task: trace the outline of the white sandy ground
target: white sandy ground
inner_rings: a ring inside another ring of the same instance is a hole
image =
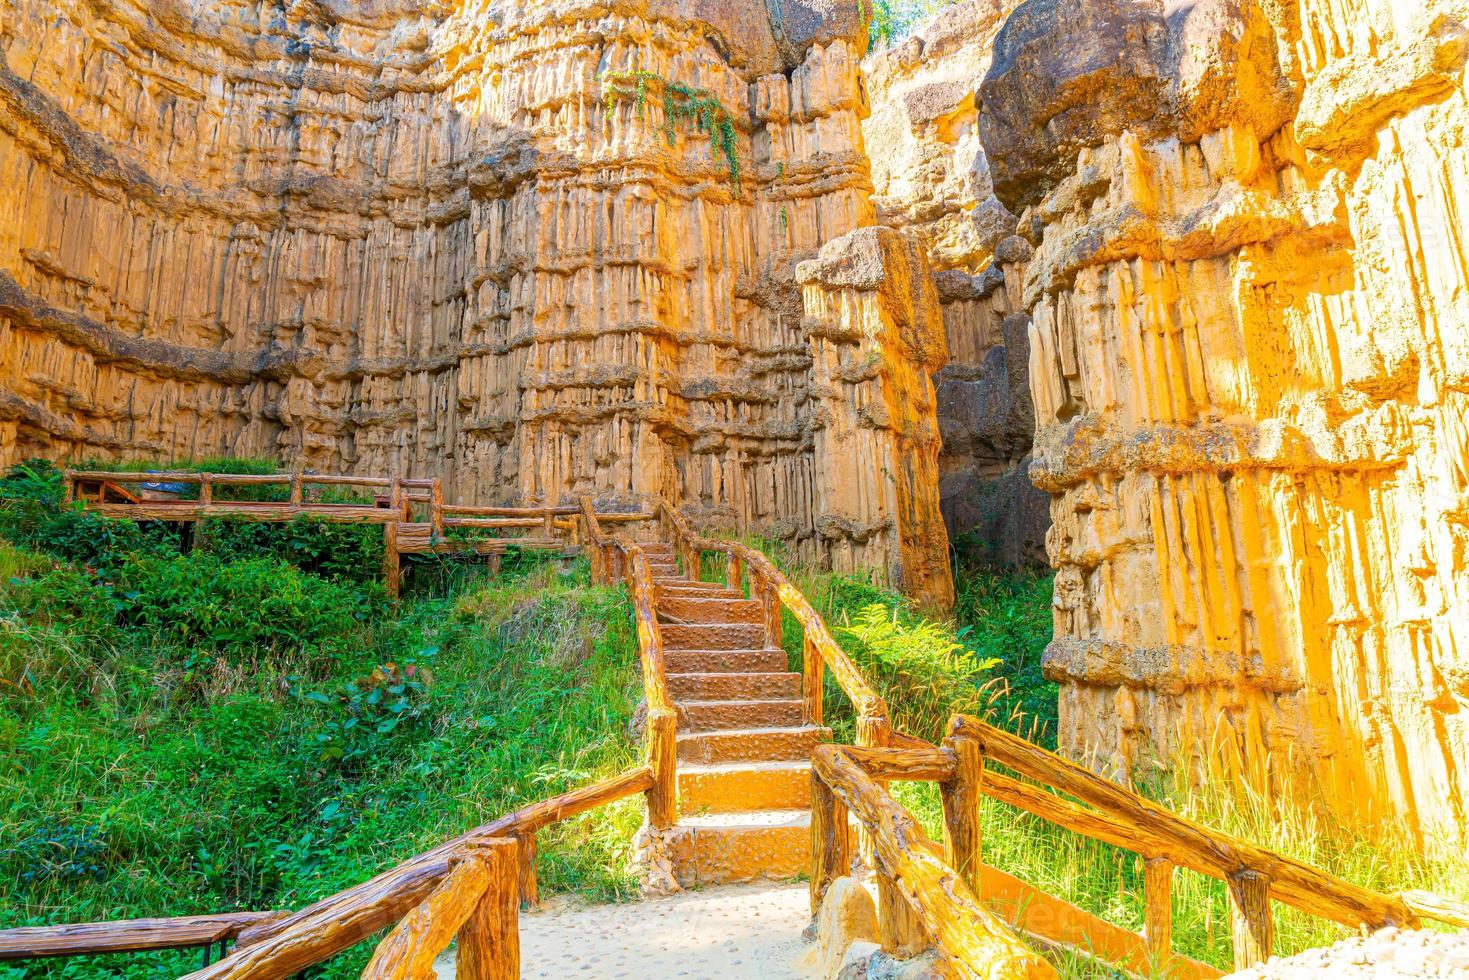
[[[808,980],[815,975],[800,962],[812,947],[799,938],[810,920],[807,885],[762,884],[711,888],[680,893],[671,897],[618,905],[580,905],[549,900],[540,911],[522,912],[520,922],[522,978],[633,978],[637,980],[668,978],[717,978],[721,980]],[[452,950],[434,964],[441,980],[454,977]]]

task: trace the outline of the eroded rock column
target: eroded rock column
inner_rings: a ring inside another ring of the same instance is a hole
[[[1037,415],[1036,482],[1054,495],[1048,551],[1057,568],[1056,639],[1046,654],[1046,672],[1061,683],[1061,748],[1106,770],[1146,779],[1157,765],[1238,778],[1280,793],[1321,797],[1345,819],[1373,828],[1399,819],[1422,836],[1464,840],[1469,738],[1469,257],[1461,220],[1469,201],[1464,5],[1213,0],[1184,6],[1144,0],[1028,1],[1009,18],[982,90],[981,126],[998,193],[1034,243],[1022,300],[1031,317],[1031,384]]]

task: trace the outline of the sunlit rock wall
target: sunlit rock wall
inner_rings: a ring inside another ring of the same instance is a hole
[[[1054,496],[1048,551],[1057,568],[1056,637],[1046,656],[1046,672],[1060,682],[1063,751],[1138,777],[1177,761],[1290,793],[1318,792],[1345,817],[1373,827],[1399,817],[1425,837],[1465,841],[1469,739],[1469,162],[1464,64],[1469,16],[1460,0],[1199,0],[1028,0],[1009,17],[981,92],[981,128],[996,190],[1037,246],[1024,272],[1023,307],[1032,317],[1030,362],[1038,430],[1033,477]]]
[[[935,377],[943,448],[939,460],[941,506],[949,534],[982,559],[1002,563],[1045,561],[1044,534],[1049,522],[1048,497],[1033,486],[1027,475],[1034,423],[1028,384],[1027,320],[1013,315],[1019,300],[1005,288],[1001,245],[1014,231],[1017,219],[995,198],[978,132],[975,90],[989,66],[992,40],[1017,0],[964,0],[946,8],[906,39],[870,54],[862,62],[873,108],[862,129],[870,158],[878,222],[899,229],[923,245],[936,274],[950,357]]]
[[[658,492],[735,526],[775,530],[807,558],[849,553],[818,482],[815,444],[833,409],[817,412],[796,262],[874,218],[859,120],[869,111],[857,68],[867,31],[860,9],[836,5],[820,17],[798,0],[677,0],[317,3],[17,0],[0,24],[0,463],[26,456],[264,454],[322,470],[443,476],[457,500],[522,502]],[[704,137],[682,124],[666,139],[661,94],[604,101],[605,72],[636,69],[709,90],[731,111],[742,169],[736,183]],[[901,559],[869,549],[872,566],[888,568]]]

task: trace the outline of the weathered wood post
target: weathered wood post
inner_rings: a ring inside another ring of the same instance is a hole
[[[293,469],[290,480],[289,499],[290,506],[294,508],[301,505],[303,498],[303,474],[299,467]]]
[[[443,498],[442,483],[440,478],[435,477],[432,482],[430,502],[431,510],[431,521],[433,538],[437,541],[442,540],[444,536],[443,517]]]
[[[208,473],[204,473],[200,475],[200,492],[199,496],[200,512],[201,519],[212,503],[213,483],[212,474]]]
[[[76,495],[76,479],[73,471],[69,468],[62,471],[63,483],[63,503],[68,505],[74,502]]]
[[[806,725],[820,726],[823,722],[823,694],[824,662],[821,650],[808,635],[803,642],[803,677],[802,681],[803,701],[803,720]]]
[[[956,870],[977,897],[981,897],[982,837],[979,808],[981,803],[984,762],[981,742],[973,736],[958,734],[953,720],[950,724],[951,735],[944,740],[944,746],[954,753],[956,764],[954,777],[940,786],[944,823],[944,843],[947,863]]]
[[[548,504],[545,509],[543,515],[543,531],[548,541],[554,541],[556,538],[556,529],[554,521],[554,508]]]
[[[1269,894],[1270,880],[1268,876],[1259,872],[1246,869],[1230,875],[1228,881],[1228,895],[1231,914],[1234,968],[1240,970],[1262,963],[1269,959],[1273,943],[1273,922]]]
[[[537,867],[538,845],[537,836],[534,829],[516,834],[518,861],[518,891],[522,908],[534,908],[539,905],[539,897]]]
[[[649,709],[646,722],[648,762],[654,780],[646,795],[649,824],[656,830],[662,831],[672,827],[677,820],[676,731],[676,712],[667,708]]]
[[[725,574],[726,586],[730,589],[743,593],[743,570],[741,560],[732,548],[727,555]]]
[[[813,769],[810,776],[811,819],[810,824],[810,867],[809,893],[811,913],[813,917],[817,914],[824,896],[832,881],[850,872],[851,860],[850,826],[846,806],[839,801]]]
[[[520,954],[518,929],[519,897],[517,846],[513,839],[496,838],[486,842],[489,846],[476,850],[490,868],[490,882],[482,898],[459,932],[456,959],[456,976],[462,980],[517,980],[520,976]]]
[[[763,615],[767,645],[772,648],[781,648],[783,637],[781,603],[775,583],[762,573],[756,580],[762,605]]]
[[[385,587],[390,597],[395,600],[399,597],[400,557],[398,546],[399,525],[402,518],[403,504],[403,493],[400,476],[393,476],[390,488],[390,518],[384,525],[384,571]]]
[[[879,873],[877,878],[879,940],[884,950],[899,956],[913,955],[920,951],[925,942],[918,918],[891,880]],[[857,721],[857,746],[883,748],[889,745],[891,727],[885,703],[879,697],[873,697],[868,704],[859,707],[860,714]],[[871,835],[864,830],[859,832],[859,845],[864,863],[870,868],[877,869],[876,847]],[[887,783],[883,780],[875,780],[885,791]]]
[[[1145,859],[1144,870],[1144,886],[1145,916],[1143,933],[1154,969],[1162,970],[1172,955],[1172,929],[1173,925],[1172,890],[1174,875],[1174,865],[1166,859],[1154,857]]]

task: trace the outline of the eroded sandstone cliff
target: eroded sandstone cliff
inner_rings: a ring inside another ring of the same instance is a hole
[[[934,397],[922,383],[934,347],[873,339],[876,368],[841,365],[837,338],[903,315],[871,313],[881,285],[864,297],[803,287],[818,309],[806,310],[795,263],[874,219],[859,120],[869,110],[858,70],[867,25],[859,6],[803,0],[552,0],[542,3],[120,0],[20,0],[0,29],[0,463],[24,456],[266,454],[324,470],[443,475],[458,500],[521,502],[662,492],[718,522],[776,532],[805,556],[888,571],[919,597],[941,604],[951,592],[933,479]],[[728,121],[728,154],[687,119],[665,120],[666,84]],[[866,456],[855,445],[874,443],[931,448]],[[826,477],[840,462],[854,483],[828,494]],[[905,253],[895,276],[915,275]]]
[[[1031,383],[1038,423],[1034,478],[1055,497],[1048,548],[1056,568],[1057,635],[1045,669],[1062,684],[1062,748],[1106,768],[1136,774],[1184,756],[1198,768],[1231,771],[1280,791],[1317,790],[1345,816],[1368,825],[1401,816],[1420,834],[1464,839],[1469,768],[1469,251],[1466,247],[1469,9],[1461,0],[1196,0],[1026,0],[1002,28],[980,97],[983,140],[997,193],[1036,248],[1024,269],[1022,308],[1031,315]]]
[[[863,122],[864,142],[871,161],[877,221],[902,230],[924,246],[937,278],[950,356],[935,378],[943,449],[938,467],[941,504],[949,534],[983,559],[1001,563],[1044,562],[1044,533],[1049,523],[1048,500],[1027,477],[1035,421],[1028,386],[1027,319],[1019,312],[1018,277],[1008,284],[1001,268],[1009,250],[1000,246],[1014,234],[1016,219],[995,197],[979,135],[975,88],[989,66],[993,40],[1008,13],[1020,0],[965,0],[948,7],[900,43],[871,53],[863,63],[873,111]]]

